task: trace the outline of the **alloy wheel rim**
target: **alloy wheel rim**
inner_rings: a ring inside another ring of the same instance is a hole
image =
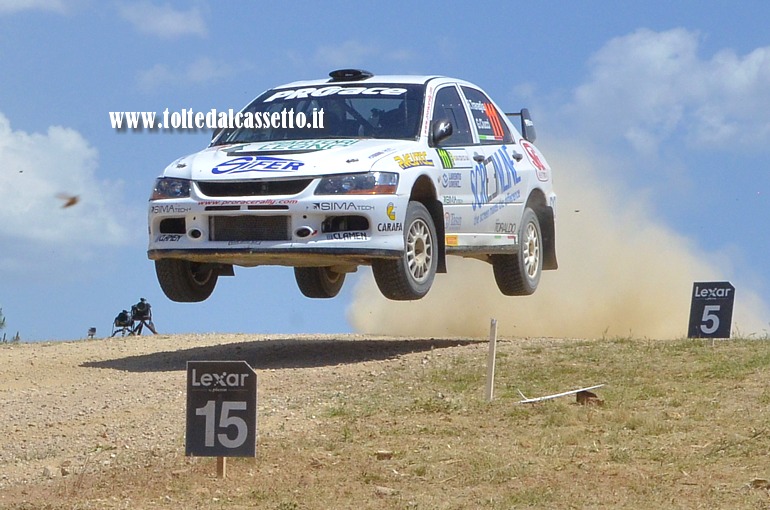
[[[407,245],[406,256],[408,269],[412,277],[416,282],[421,283],[427,280],[430,274],[430,269],[433,257],[433,244],[430,231],[427,224],[423,220],[418,220],[412,223],[407,234]]]
[[[530,279],[534,279],[537,275],[539,267],[540,253],[540,242],[536,227],[533,223],[528,223],[526,231],[524,249],[524,266],[527,274]]]

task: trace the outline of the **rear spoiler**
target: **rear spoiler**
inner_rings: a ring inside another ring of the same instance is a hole
[[[523,138],[532,143],[534,143],[536,139],[536,132],[534,124],[531,118],[529,110],[526,108],[522,108],[520,112],[512,113],[505,113],[506,116],[511,117],[520,117],[521,127],[521,134]]]

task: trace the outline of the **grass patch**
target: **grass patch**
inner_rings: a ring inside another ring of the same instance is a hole
[[[64,491],[52,508],[98,507],[254,507],[285,510],[326,508],[467,509],[556,508],[767,508],[770,502],[767,490],[749,488],[754,478],[770,478],[767,459],[770,454],[770,343],[756,340],[704,341],[687,340],[661,341],[614,338],[593,341],[505,340],[499,342],[494,401],[484,401],[486,348],[473,344],[443,349],[430,355],[410,354],[379,364],[377,377],[369,376],[370,367],[349,366],[344,395],[340,393],[340,378],[313,377],[318,398],[292,401],[285,414],[262,426],[258,459],[233,459],[226,484],[213,478],[213,459],[188,459],[179,454],[149,455],[131,469],[99,467],[85,475],[77,491]],[[603,406],[577,405],[574,395],[528,405],[518,403],[522,392],[531,398],[602,383],[607,385],[597,390]],[[35,501],[35,487],[25,487],[24,501]],[[1,508],[25,508],[16,503]],[[41,487],[38,501],[46,501]]]

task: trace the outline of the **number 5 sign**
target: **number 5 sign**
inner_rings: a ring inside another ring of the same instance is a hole
[[[256,456],[257,420],[257,376],[253,369],[244,361],[188,361],[187,366],[187,403],[186,456],[251,457]]]
[[[691,338],[730,338],[735,289],[729,282],[695,282],[693,288],[688,335]]]

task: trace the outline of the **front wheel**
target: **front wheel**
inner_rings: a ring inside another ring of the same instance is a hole
[[[372,267],[375,280],[382,294],[386,297],[393,300],[415,300],[424,297],[431,288],[437,268],[438,260],[438,247],[436,229],[430,213],[421,202],[411,201],[408,205],[404,226],[405,252],[399,259],[378,259],[373,261]]]
[[[155,261],[156,274],[161,288],[168,298],[177,302],[200,302],[206,300],[212,293],[216,285],[219,273],[216,268],[185,260],[173,259],[161,259]]]
[[[526,208],[522,217],[519,233],[519,249],[517,254],[492,255],[492,262],[495,279],[499,289],[505,296],[521,296],[534,294],[538,286],[542,270],[543,259],[541,230],[537,216],[532,209]]]
[[[295,279],[299,288],[303,295],[310,298],[332,298],[336,296],[342,288],[345,278],[345,273],[339,273],[334,271],[327,267],[294,267]]]

